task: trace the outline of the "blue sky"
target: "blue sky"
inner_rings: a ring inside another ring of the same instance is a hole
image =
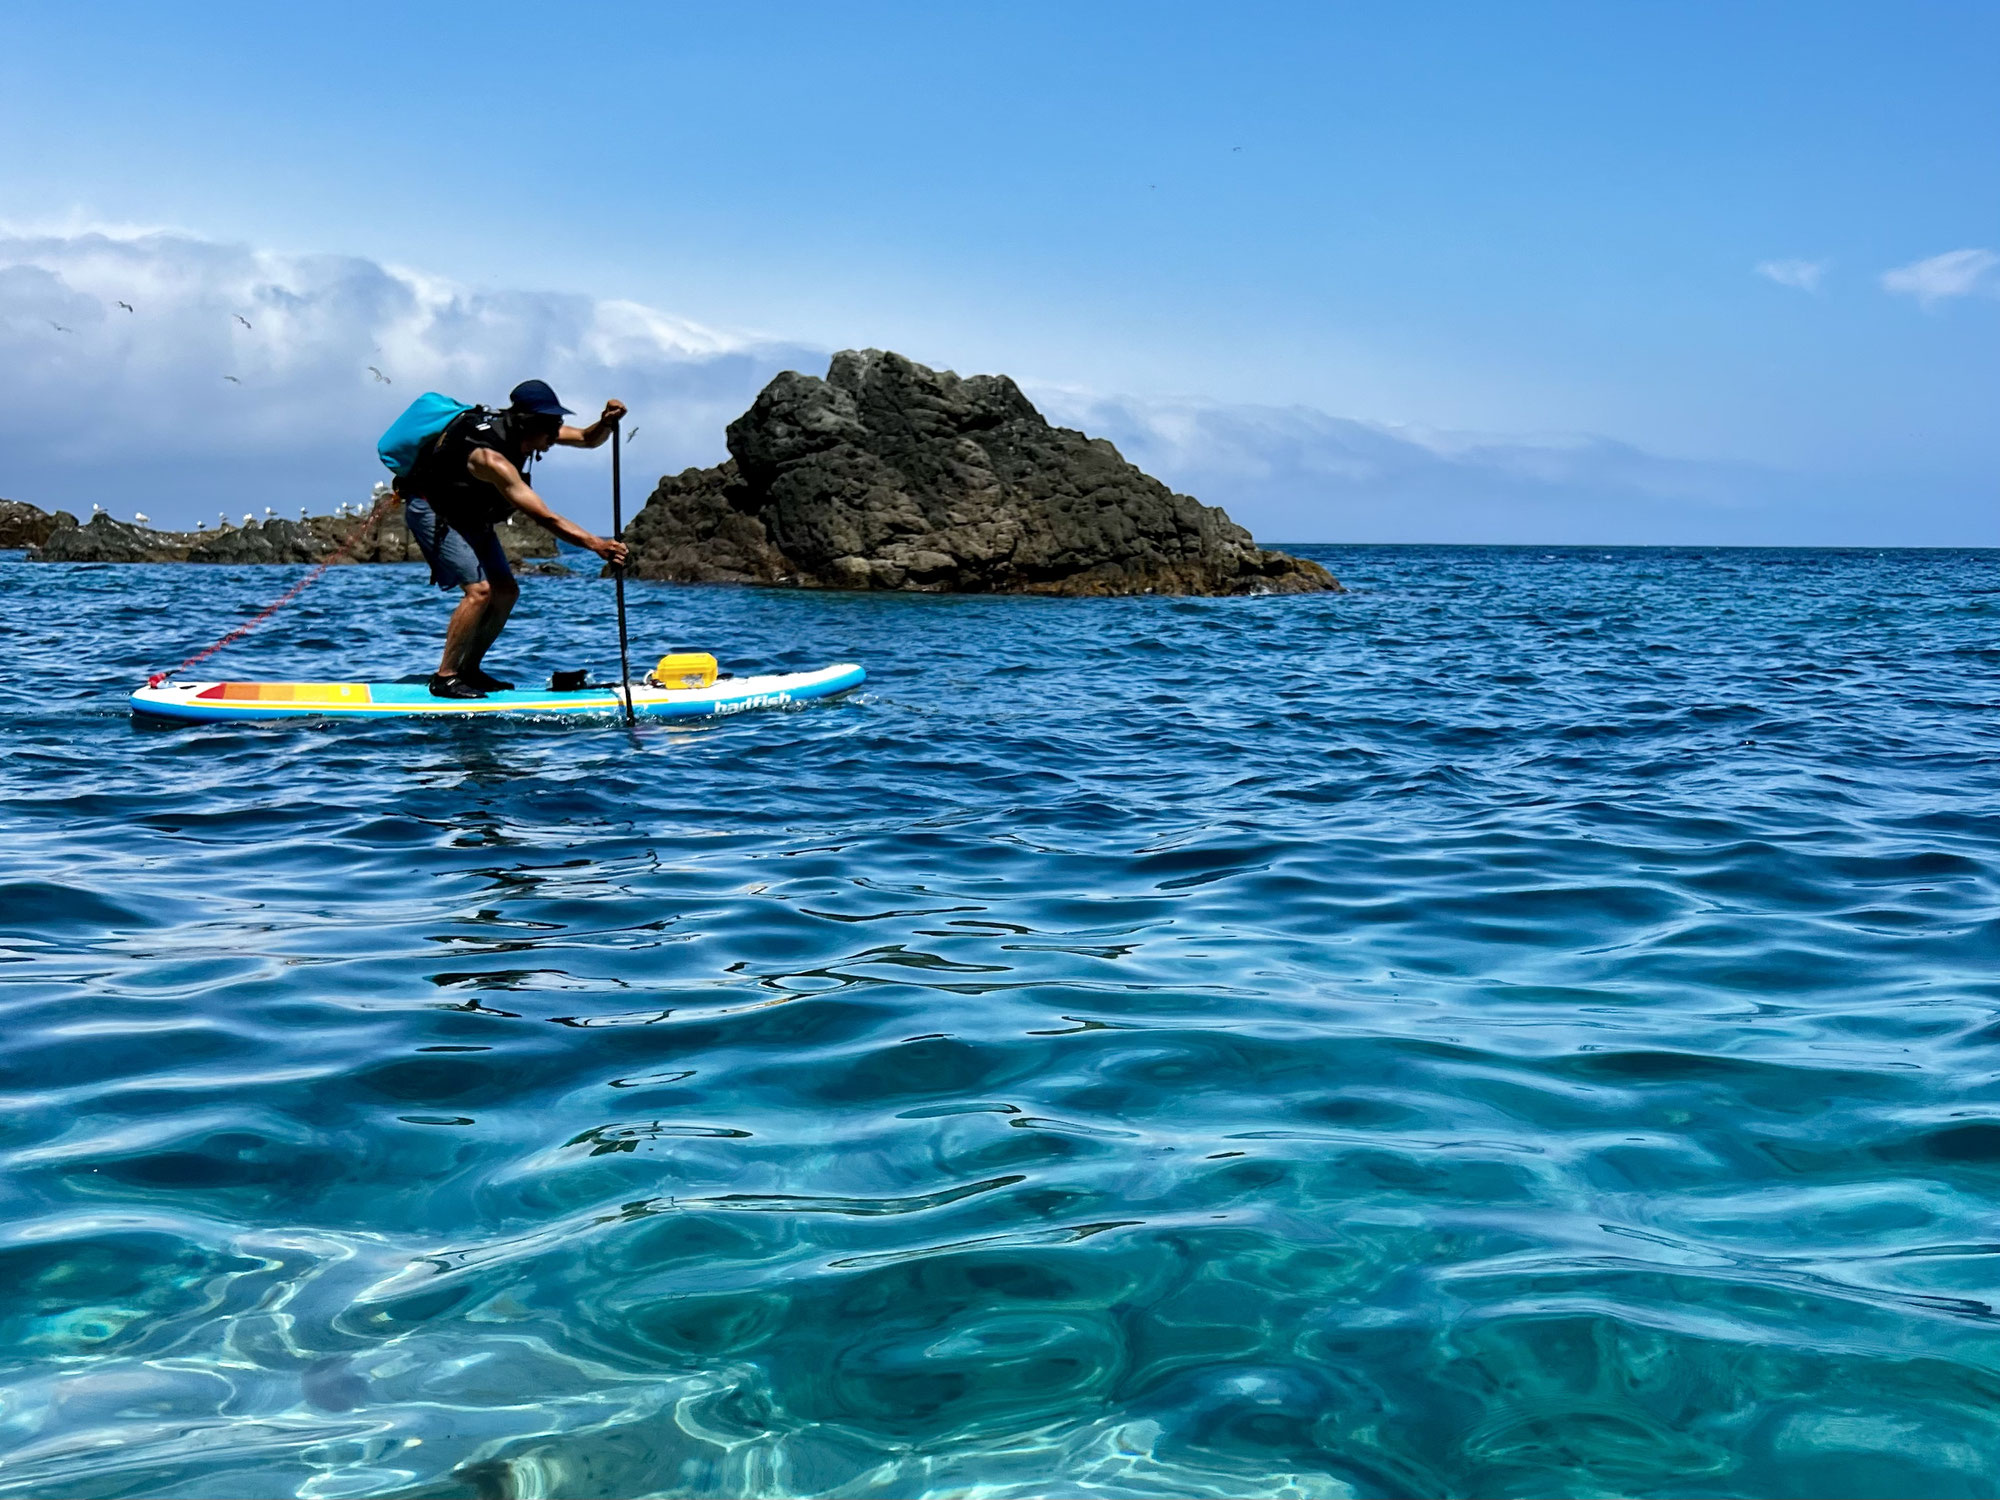
[[[2000,387],[2000,8],[1988,4],[842,5],[515,7],[16,5],[0,19],[0,333],[1,493],[52,505],[139,481],[143,459],[42,436],[54,400],[146,403],[149,380],[204,392],[156,442],[156,510],[268,494],[313,502],[364,479],[382,390],[346,354],[385,347],[380,328],[317,323],[326,359],[292,359],[279,406],[223,405],[220,367],[76,330],[64,351],[35,323],[47,298],[74,292],[108,308],[111,286],[76,269],[82,239],[153,232],[150,288],[192,285],[190,266],[249,256],[245,295],[291,294],[327,256],[417,279],[482,308],[481,362],[450,361],[453,321],[434,319],[400,377],[512,381],[511,357],[647,393],[677,463],[717,458],[726,406],[770,370],[868,344],[962,371],[1010,372],[1062,420],[1089,420],[1152,468],[1273,537],[1337,540],[1712,541],[2000,544],[1993,392]],[[707,331],[626,365],[610,353],[574,360],[583,304],[632,304]],[[723,359],[706,385],[676,365]]]

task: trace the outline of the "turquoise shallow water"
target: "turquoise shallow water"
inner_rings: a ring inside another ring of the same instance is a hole
[[[1999,557],[1987,554],[1322,548],[1353,594],[1308,599],[1053,601],[635,588],[635,636],[650,648],[713,646],[735,670],[863,661],[871,682],[847,701],[693,726],[379,725],[134,728],[122,693],[279,590],[280,571],[40,567],[0,559],[0,611],[16,668],[0,689],[0,1327],[0,1495],[1992,1495],[2000,1492],[2000,982]],[[444,608],[413,569],[342,569],[224,661],[233,676],[391,676],[426,665]],[[605,584],[533,579],[504,664],[608,666]]]

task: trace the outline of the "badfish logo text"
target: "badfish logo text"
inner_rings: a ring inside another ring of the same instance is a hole
[[[718,716],[732,714],[758,708],[789,705],[793,700],[789,692],[779,691],[771,693],[761,694],[737,701],[716,705],[712,712]]]

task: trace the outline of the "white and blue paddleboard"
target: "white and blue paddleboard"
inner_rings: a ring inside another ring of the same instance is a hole
[[[152,718],[198,722],[317,718],[463,717],[510,715],[534,717],[623,715],[625,696],[614,684],[595,684],[577,690],[523,689],[497,691],[477,700],[432,697],[426,683],[266,682],[169,682],[138,688],[130,697],[132,713]],[[813,672],[722,678],[702,687],[662,688],[644,682],[630,685],[631,704],[635,714],[661,718],[724,715],[755,709],[781,707],[850,690],[866,679],[862,666],[839,663]]]

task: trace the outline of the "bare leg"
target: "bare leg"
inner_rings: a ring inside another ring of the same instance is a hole
[[[482,626],[495,592],[488,581],[480,580],[464,586],[462,599],[450,618],[438,672],[441,677],[459,676],[470,664],[475,664],[497,630],[482,636]],[[504,609],[501,618],[504,624]]]
[[[477,623],[474,636],[461,655],[461,672],[469,672],[479,669],[486,653],[503,629],[519,597],[519,586],[510,579],[498,585],[483,581],[482,586],[491,590],[487,604]]]

